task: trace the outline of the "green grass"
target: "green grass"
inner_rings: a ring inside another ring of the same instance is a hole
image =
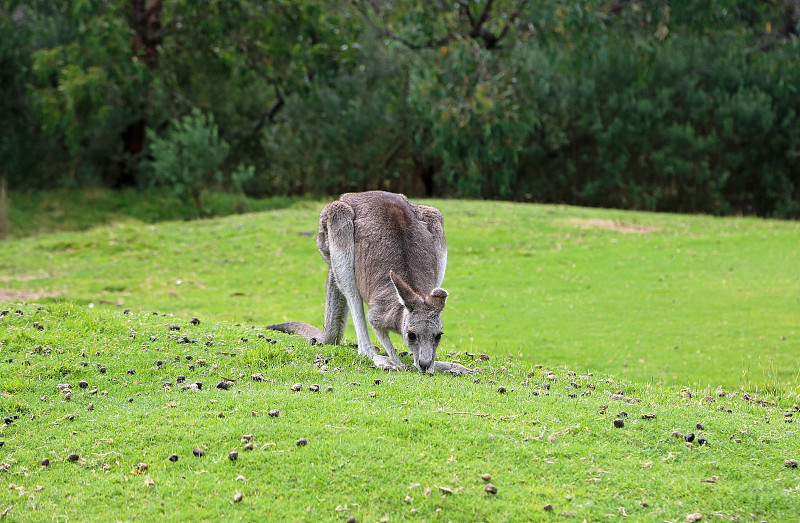
[[[598,372],[572,374],[562,367],[535,368],[530,358],[493,356],[488,362],[472,359],[462,351],[450,357],[484,369],[475,377],[378,372],[351,347],[317,346],[247,324],[201,317],[201,325],[191,325],[186,316],[139,313],[66,301],[14,306],[0,321],[0,411],[18,419],[0,427],[1,507],[14,521],[75,520],[200,520],[345,521],[351,514],[359,521],[450,521],[597,520],[684,521],[686,514],[777,520],[796,520],[800,472],[784,467],[784,459],[798,458],[796,424],[782,421],[791,401],[782,398],[774,405],[746,400],[742,393],[695,390],[691,399],[661,385],[630,381]],[[674,430],[705,436],[711,444],[690,448],[670,434]],[[204,383],[201,390],[180,390],[176,375]],[[498,494],[486,494],[480,475],[490,473]],[[238,380],[228,392],[214,387],[223,377]],[[613,428],[612,419],[626,410],[625,428]],[[244,450],[244,434],[253,434],[254,450]],[[69,402],[56,384],[72,385]],[[194,447],[204,449],[204,457],[193,457]],[[76,463],[66,461],[71,452],[81,456]],[[266,415],[272,408],[281,410],[279,418]],[[227,459],[231,450],[240,452],[237,461]],[[611,399],[619,391],[632,401]],[[304,385],[299,392],[289,390],[296,381]],[[306,437],[308,446],[297,447],[297,439]],[[321,385],[318,393],[306,389],[313,383]],[[177,343],[183,335],[198,343]],[[260,372],[265,381],[249,379]]]
[[[800,346],[800,225],[796,222],[656,214],[493,202],[431,201],[444,212],[450,259],[444,287],[451,293],[444,315],[445,349],[521,356],[524,363],[541,362],[582,372],[606,372],[643,383],[662,383],[675,389],[685,386],[740,388],[776,396],[796,395],[800,384],[797,356]],[[314,238],[321,201],[269,201],[258,204],[276,210],[189,222],[148,223],[146,198],[130,214],[133,218],[84,231],[37,235],[0,242],[0,291],[9,300],[46,300],[52,296],[88,303],[260,324],[298,319],[322,326],[326,266],[317,252]],[[71,211],[76,215],[93,215],[93,205]]]
[[[62,190],[46,192],[11,192],[8,196],[8,237],[20,238],[36,234],[64,231],[77,231],[86,230],[100,225],[129,220],[151,223],[167,220],[188,220],[200,217],[210,217],[280,208],[290,205],[297,198],[279,197],[258,200],[225,193],[203,194],[203,208],[197,209],[192,202],[181,201],[168,191],[158,190],[133,190],[115,191],[97,188],[80,190]]]

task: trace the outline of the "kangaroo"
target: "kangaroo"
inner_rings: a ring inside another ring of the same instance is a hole
[[[448,371],[454,373],[472,372],[466,367],[456,363],[436,361],[436,351],[443,334],[441,316],[448,294],[441,286],[445,273],[447,254],[442,213],[434,207],[412,204],[404,195],[380,191],[343,194],[339,200],[328,203],[321,211],[316,245],[329,268],[327,279],[324,331],[303,322],[290,322],[268,325],[269,329],[296,334],[323,344],[341,344],[349,310],[353,319],[358,343],[358,353],[369,357],[379,369],[399,370],[404,367],[389,337],[389,331],[399,333],[413,354],[414,366],[422,372]],[[366,319],[389,357],[378,355],[369,337]],[[365,318],[363,302],[368,305],[369,311]]]

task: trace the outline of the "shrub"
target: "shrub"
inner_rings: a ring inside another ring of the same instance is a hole
[[[156,135],[152,130],[147,130],[152,158],[150,169],[152,183],[171,188],[180,199],[191,199],[198,210],[202,208],[202,192],[208,189],[227,190],[242,193],[244,185],[254,177],[254,166],[240,164],[236,169],[226,176],[222,169],[230,149],[229,144],[219,136],[218,128],[212,115],[205,115],[196,109],[190,113],[173,121],[166,135],[162,137]]]

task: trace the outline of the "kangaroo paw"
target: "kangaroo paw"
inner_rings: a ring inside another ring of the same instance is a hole
[[[458,363],[438,361],[434,362],[434,370],[438,372],[449,372],[455,375],[459,375],[467,373],[472,373],[472,370]]]
[[[377,368],[384,370],[393,371],[397,371],[402,370],[402,365],[398,365],[389,358],[385,356],[376,355],[371,358]]]

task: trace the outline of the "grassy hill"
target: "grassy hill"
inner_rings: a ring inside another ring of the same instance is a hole
[[[469,377],[379,372],[351,346],[312,346],[300,339],[263,330],[265,323],[294,319],[322,325],[325,271],[313,238],[321,202],[297,201],[271,211],[189,222],[148,223],[136,215],[82,232],[64,232],[15,238],[0,244],[0,379],[0,442],[0,512],[23,522],[59,517],[86,520],[153,520],[158,519],[332,521],[441,521],[596,520],[627,517],[650,521],[682,521],[695,512],[709,517],[797,520],[800,473],[786,460],[797,460],[798,324],[800,225],[793,222],[680,216],[471,201],[431,201],[444,211],[449,250],[445,338],[438,357],[458,360],[477,371]],[[691,445],[673,433],[696,435]]]
[[[491,202],[434,201],[444,212],[449,251],[445,288],[451,293],[444,313],[445,349],[519,356],[524,363],[543,362],[580,372],[603,371],[641,381],[655,381],[673,386],[742,387],[781,395],[795,391],[800,383],[797,354],[800,349],[800,241],[800,224],[795,222],[639,213]],[[134,218],[78,233],[65,232],[0,242],[0,299],[63,297],[85,303],[195,315],[262,325],[287,320],[300,320],[322,326],[326,267],[316,249],[314,238],[321,201],[299,201],[271,211],[189,222],[144,223]]]
[[[55,516],[83,520],[229,520],[322,521],[396,521],[400,520],[443,521],[598,520],[628,516],[638,520],[681,521],[694,512],[710,516],[785,520],[797,518],[798,469],[785,467],[784,460],[798,459],[796,425],[785,421],[786,402],[763,401],[737,391],[673,391],[661,386],[631,382],[604,374],[576,374],[562,368],[530,365],[515,358],[490,357],[486,362],[462,352],[450,355],[477,369],[471,377],[379,372],[350,347],[316,346],[244,324],[203,319],[195,326],[186,317],[117,310],[63,302],[18,307],[0,318],[2,411],[7,419],[2,428],[0,506],[17,521],[41,521]],[[672,431],[697,435],[691,446]],[[226,380],[236,380],[227,391],[216,386]],[[497,487],[495,494],[486,492],[487,482]]]

